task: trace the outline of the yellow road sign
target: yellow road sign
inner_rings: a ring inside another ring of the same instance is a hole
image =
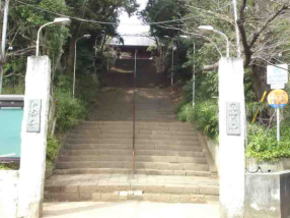
[[[287,92],[283,90],[272,90],[269,94],[267,98],[268,102],[269,105],[274,108],[281,108],[285,107],[288,103],[288,99],[289,100]]]

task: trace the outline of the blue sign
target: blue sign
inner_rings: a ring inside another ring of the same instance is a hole
[[[280,109],[284,108],[287,104],[269,104],[272,108],[276,109]]]

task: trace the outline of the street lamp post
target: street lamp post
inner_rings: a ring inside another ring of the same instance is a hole
[[[222,32],[218,30],[214,29],[215,28],[209,25],[203,25],[198,27],[200,30],[211,31],[216,33],[222,36],[222,38],[223,36],[226,42],[226,57],[229,58],[230,56],[230,43],[228,37]]]
[[[172,60],[170,61],[172,61],[171,65],[172,63],[171,76],[171,86],[173,86],[174,82],[174,53],[176,49],[176,47],[174,43],[174,39],[173,41],[172,50]]]
[[[3,66],[5,59],[5,55],[6,41],[7,31],[8,21],[9,5],[9,1],[11,0],[5,0],[4,2],[4,6],[3,10],[4,10],[3,16],[3,20],[2,37],[1,45],[0,56],[0,94],[2,94],[2,89],[4,73]],[[2,9],[1,6],[1,1],[0,4],[0,9]]]
[[[196,80],[196,74],[195,70],[196,68],[195,63],[195,59],[196,47],[195,42],[193,42],[192,53],[192,63],[193,61],[192,70],[192,107],[196,106],[195,105],[195,96]],[[179,37],[188,39],[191,38],[187,35],[182,35]]]
[[[42,25],[38,30],[37,34],[36,47],[36,56],[39,56],[39,50],[40,38],[40,34],[43,28],[49,25],[53,24],[62,23],[67,24],[71,21],[70,20],[69,18],[62,17],[58,17],[60,18],[55,18],[54,21],[50,22],[47,23]]]
[[[241,57],[241,53],[240,40],[240,33],[238,25],[238,20],[237,5],[237,0],[232,0],[234,14],[235,24],[236,37],[237,51],[237,56],[240,57]]]
[[[74,65],[73,80],[73,99],[75,96],[75,91],[76,75],[76,67],[77,51],[77,42],[82,39],[84,38],[88,39],[92,37],[91,36],[90,34],[84,34],[84,35],[80,37],[75,40],[75,46],[74,44],[75,49],[74,60]]]

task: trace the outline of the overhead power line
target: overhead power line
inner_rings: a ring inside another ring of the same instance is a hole
[[[89,19],[86,19],[78,17],[66,15],[61,13],[49,10],[35,5],[24,2],[20,0],[15,0],[15,2],[31,7],[37,10],[38,10],[58,16],[67,17],[82,22],[92,23],[106,25],[118,25],[118,23],[114,22],[101,21]],[[161,21],[157,22],[150,22],[146,24],[148,25],[154,25],[165,24],[176,23],[176,22],[189,20],[195,18],[194,14],[193,16],[189,16],[182,18],[170,20]],[[130,26],[130,24],[126,24],[126,25]]]

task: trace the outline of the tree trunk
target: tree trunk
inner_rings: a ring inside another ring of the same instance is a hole
[[[74,60],[75,48],[75,42],[76,38],[75,37],[71,37],[70,41],[69,42],[68,54],[66,64],[67,68],[66,66],[66,74],[68,75],[72,75],[73,73]]]
[[[257,99],[260,99],[264,92],[265,91],[269,89],[268,85],[266,83],[266,68],[265,66],[261,66],[257,64],[253,64],[251,67],[252,73],[253,74],[252,79],[254,91],[256,95]],[[262,63],[261,65],[263,65]]]

